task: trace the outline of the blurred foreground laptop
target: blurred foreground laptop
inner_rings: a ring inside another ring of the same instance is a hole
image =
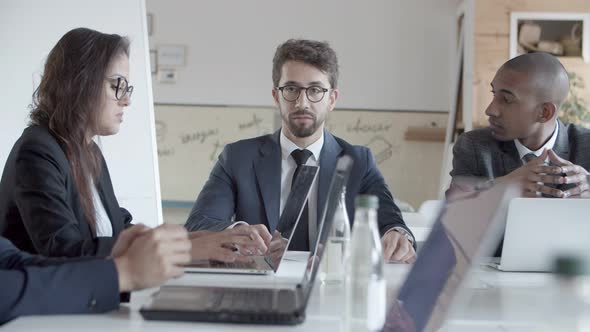
[[[225,273],[248,274],[257,274],[262,275],[272,273],[276,273],[293,236],[292,230],[297,226],[299,219],[311,190],[314,181],[317,176],[319,167],[315,166],[302,166],[288,196],[277,227],[284,238],[288,239],[287,243],[282,254],[278,255],[273,258],[270,254],[266,255],[259,255],[251,256],[252,262],[245,263],[241,262],[228,263],[206,260],[194,261],[185,267],[185,272],[202,273]],[[291,225],[290,232],[279,229],[283,225]]]
[[[249,288],[184,286],[162,286],[158,292],[154,294],[150,302],[141,308],[140,312],[145,319],[162,320],[207,321],[229,323],[278,324],[294,324],[301,323],[305,318],[305,312],[319,266],[319,259],[311,261],[304,274],[302,281],[291,288],[275,288],[271,289]],[[317,240],[313,257],[321,258],[322,252],[318,252],[318,248],[323,248],[327,240],[329,232],[342,190],[348,180],[352,165],[352,159],[346,156],[339,158],[332,178],[322,216],[320,220]]]
[[[509,201],[520,193],[519,186],[497,185],[485,191],[475,193],[461,200],[445,204],[438,216],[426,241],[420,251],[416,261],[409,272],[395,299],[389,308],[383,331],[388,332],[406,332],[437,331],[442,326],[450,308],[471,268],[481,257],[489,254],[498,242]]]
[[[491,266],[503,271],[538,272],[551,272],[553,261],[559,255],[570,253],[584,253],[589,254],[590,245],[588,239],[590,232],[590,199],[525,198],[515,198],[510,203],[506,223],[502,254]]]

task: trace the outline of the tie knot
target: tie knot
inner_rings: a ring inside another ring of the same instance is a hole
[[[312,152],[306,149],[300,150],[301,149],[297,149],[293,151],[292,151],[291,155],[295,161],[298,167],[299,166],[305,164],[309,158],[312,154]]]
[[[528,153],[522,157],[523,160],[525,164],[538,157],[533,153]]]

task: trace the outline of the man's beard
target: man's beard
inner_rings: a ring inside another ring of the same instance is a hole
[[[302,111],[298,111],[288,115],[287,123],[290,131],[295,137],[303,138],[308,137],[314,134],[323,121],[319,122],[315,114],[310,112]],[[290,118],[292,117],[306,115],[312,117],[313,121],[310,125],[302,124],[298,125]]]

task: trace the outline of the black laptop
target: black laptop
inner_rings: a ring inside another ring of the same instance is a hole
[[[318,237],[315,245],[316,249],[312,257],[318,257],[310,263],[301,282],[291,288],[275,288],[271,289],[187,286],[162,286],[158,292],[154,294],[150,302],[142,307],[140,312],[145,319],[156,320],[205,321],[212,322],[292,325],[303,322],[305,318],[305,312],[317,273],[322,253],[318,248],[323,248],[328,236],[340,195],[348,179],[352,165],[352,159],[346,155],[338,159],[336,169],[332,178],[326,202],[319,227]]]

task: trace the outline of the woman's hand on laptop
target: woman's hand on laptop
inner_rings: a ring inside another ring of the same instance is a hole
[[[252,230],[242,227],[235,227],[233,228],[224,230],[219,232],[205,231],[198,231],[189,233],[189,237],[192,243],[191,255],[193,260],[212,260],[224,262],[250,262],[252,259],[242,253],[247,250],[255,250],[249,248],[259,248],[259,240],[252,236]],[[260,249],[267,251],[265,246]]]

